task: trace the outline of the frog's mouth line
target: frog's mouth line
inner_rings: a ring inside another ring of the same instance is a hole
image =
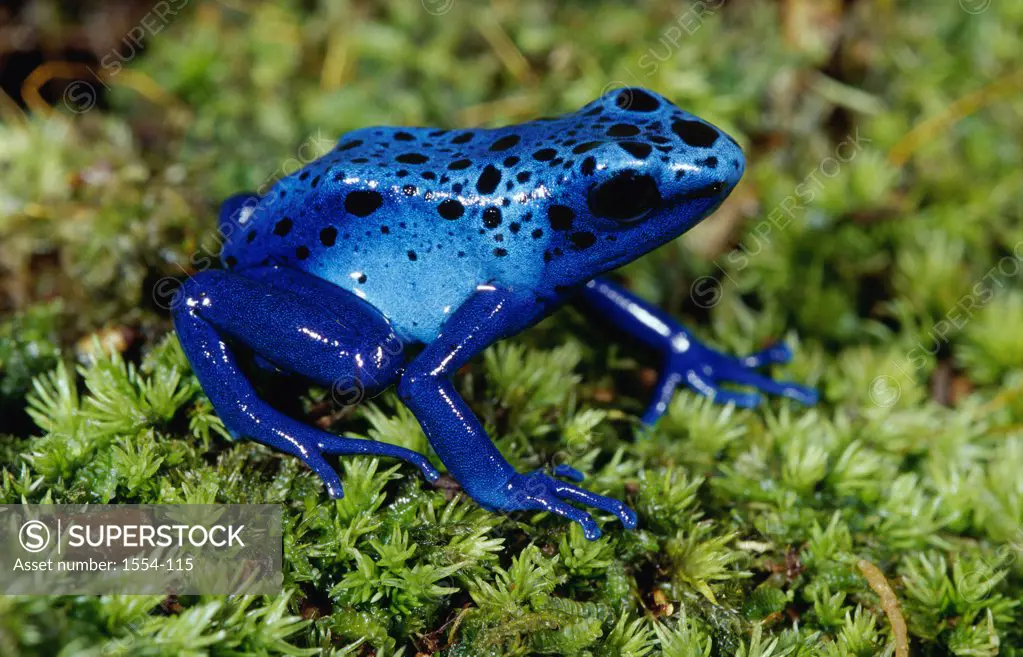
[[[711,198],[718,195],[724,190],[725,186],[723,182],[715,182],[687,192],[680,197],[680,200],[685,201],[707,198]]]

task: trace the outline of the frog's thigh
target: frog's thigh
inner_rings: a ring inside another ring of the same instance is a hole
[[[279,286],[230,272],[211,271],[198,274],[185,282],[175,300],[173,319],[181,345],[206,393],[228,430],[235,436],[252,438],[305,460],[324,480],[333,496],[341,496],[340,480],[324,460],[322,454],[374,454],[397,457],[415,464],[431,478],[437,475],[421,455],[384,443],[338,437],[305,425],[279,412],[260,399],[240,369],[228,341],[241,342],[280,367],[327,385],[337,386],[353,401],[393,382],[403,363],[401,344],[386,320],[370,306],[347,292],[310,284],[310,292],[295,289],[307,274],[280,277],[289,283]]]
[[[195,306],[198,314],[222,333],[243,343],[265,359],[282,369],[345,392],[341,402],[346,403],[354,388],[369,397],[395,382],[405,362],[404,345],[385,318],[369,304],[347,291],[308,274],[283,267],[262,267],[236,273],[217,271],[206,272],[186,282],[182,290],[182,296],[195,295],[197,290],[206,300]]]

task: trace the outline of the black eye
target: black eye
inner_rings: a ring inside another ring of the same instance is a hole
[[[626,223],[638,221],[660,206],[661,197],[655,181],[651,176],[638,174],[634,171],[626,171],[615,176],[606,182],[591,189],[588,195],[588,203],[591,213],[598,217],[607,218]]]

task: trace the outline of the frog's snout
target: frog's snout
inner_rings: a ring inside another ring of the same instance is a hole
[[[677,139],[676,150],[664,173],[662,187],[667,190],[666,196],[674,201],[689,204],[697,201],[700,206],[723,200],[739,182],[745,170],[745,157],[737,142],[723,131],[692,115],[673,119],[670,128]]]
[[[719,168],[723,162],[725,167],[721,170],[722,182],[730,191],[740,180],[745,170],[745,159],[743,151],[736,141],[730,136],[721,131],[721,152],[718,156]]]

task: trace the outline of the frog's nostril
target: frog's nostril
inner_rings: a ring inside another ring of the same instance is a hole
[[[682,200],[693,200],[713,197],[721,193],[726,187],[725,183],[717,180],[716,182],[693,189],[682,195]]]

